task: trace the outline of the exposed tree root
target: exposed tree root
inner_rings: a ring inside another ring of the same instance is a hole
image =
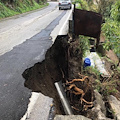
[[[69,87],[66,87],[67,91],[71,92],[69,93],[72,94],[74,94],[76,96],[80,96],[80,98],[78,102],[78,104],[84,105],[83,106],[83,110],[87,110],[88,108],[93,106],[93,102],[89,102],[83,98],[85,95],[88,89],[90,81],[88,76],[85,76],[80,74],[78,74],[84,78],[80,79],[74,79],[68,82],[69,81],[66,81],[66,85]],[[84,91],[83,89],[82,89],[76,86],[75,82],[84,82],[87,81],[87,83]],[[73,109],[79,111],[79,109],[74,106],[72,106]],[[70,96],[71,99],[71,95],[70,94]]]

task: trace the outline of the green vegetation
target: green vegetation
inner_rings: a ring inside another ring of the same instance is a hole
[[[93,85],[94,89],[95,89],[104,96],[104,97],[109,95],[118,93],[117,87],[117,83],[119,83],[119,80],[115,78],[116,74],[115,72],[112,79],[112,77],[108,78],[105,79],[100,76],[100,72],[95,68],[94,69],[91,65],[90,67],[86,67],[83,72],[86,76],[91,76],[91,81]],[[117,74],[119,74],[118,72]]]
[[[100,72],[95,68],[91,66],[89,66],[85,68],[84,71],[85,73],[89,73],[90,75],[94,75],[96,79],[100,79]]]
[[[114,0],[95,0],[97,4],[96,5],[97,11],[95,11],[101,14],[102,14],[104,20],[106,17],[110,17],[110,12],[111,8],[114,3]]]
[[[85,36],[81,35],[79,36],[80,40],[80,46],[83,56],[84,56],[86,51],[90,49],[90,45],[89,41],[90,37]]]
[[[120,75],[120,67],[117,67],[117,70]]]
[[[90,11],[88,10],[96,11],[96,9],[97,9],[95,4],[93,4],[93,0],[74,0],[76,1],[72,4],[76,4],[77,2],[77,8],[80,9],[87,10]]]
[[[105,96],[107,96],[111,94],[117,93],[116,84],[117,81],[115,80],[109,80],[111,81],[107,80],[101,82],[100,80],[96,79],[95,82],[95,86],[94,86],[97,91],[101,93]]]
[[[103,31],[106,37],[106,41],[105,46],[104,44],[105,49],[109,50],[110,49],[114,50],[114,51],[118,56],[120,59],[120,1],[118,0],[117,0],[115,4],[113,6],[112,4],[112,9],[110,11],[111,13],[109,18],[106,18],[106,22],[104,23],[102,27],[102,31]]]
[[[77,3],[78,5],[78,7],[77,8],[85,10],[89,10],[89,5],[88,7],[87,1],[83,0],[75,0],[74,4]]]
[[[95,68],[91,66],[87,67],[86,68],[86,69],[89,73],[94,74],[97,76],[98,79],[100,75],[100,72]]]
[[[100,93],[105,96],[109,96],[108,95],[117,93],[118,91],[116,87],[117,87],[116,84],[118,81],[118,80],[111,78],[104,79],[100,77],[100,73],[97,69],[92,67],[91,65],[90,67],[86,67],[83,72],[87,75],[90,76],[92,76],[92,82],[94,86],[94,90],[95,89]]]
[[[4,2],[0,0],[0,19],[3,18],[13,16],[17,14],[25,13],[26,12],[37,9],[41,8],[48,5],[49,4],[45,2],[47,1],[41,1],[37,2],[34,0],[23,0],[25,1],[21,0],[15,0],[12,2],[8,1],[4,1]]]

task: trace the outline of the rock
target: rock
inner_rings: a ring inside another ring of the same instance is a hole
[[[56,115],[54,119],[55,120],[92,120],[88,118],[81,115]]]
[[[96,120],[113,120],[109,118],[106,118],[105,114],[101,112],[101,107],[98,103],[97,106],[92,109],[92,111],[95,112],[93,113],[97,115],[97,116]],[[95,119],[94,118],[94,120],[95,120]]]
[[[116,54],[111,50],[107,51],[106,52],[106,56],[110,59],[115,63],[118,64],[119,62],[119,60]]]
[[[95,100],[96,98],[95,103],[95,104],[100,105],[101,109],[101,112],[104,113],[105,117],[106,115],[106,109],[104,101],[103,102],[102,97],[100,93],[96,90],[94,90]]]
[[[115,119],[120,120],[120,101],[118,100],[117,99],[117,98],[112,95],[111,94],[108,98],[108,101],[112,110],[113,110],[113,114],[115,117]]]
[[[111,119],[106,117],[106,109],[104,101],[102,99],[102,95],[101,97],[100,93],[98,93],[95,89],[94,91],[95,99],[94,103],[94,107],[92,109],[87,112],[87,117],[88,117],[94,120],[113,120]]]

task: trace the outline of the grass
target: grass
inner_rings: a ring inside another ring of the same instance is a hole
[[[93,74],[98,78],[100,77],[100,72],[95,68],[91,66],[89,66],[85,68],[85,71],[88,71],[88,73]]]
[[[120,67],[117,67],[117,70],[120,75]]]
[[[1,2],[0,3],[0,19],[12,16],[16,15],[30,11],[42,8],[49,5],[48,3],[42,3],[42,2],[39,4],[37,3],[33,0],[32,4],[30,1],[26,0],[24,0],[24,2],[17,1],[17,2],[11,5],[9,4],[5,4]]]
[[[83,56],[85,55],[86,51],[88,51],[90,48],[90,44],[89,39],[90,37],[85,36],[81,35],[79,36],[80,40],[80,46],[79,46],[81,49]]]
[[[95,89],[97,89],[97,91],[101,93],[105,96],[107,96],[111,94],[117,93],[116,84],[117,81],[115,80],[106,81],[108,80],[104,81],[101,82],[100,80],[96,79],[95,81],[96,85],[95,84]]]
[[[94,90],[95,89],[104,96],[109,96],[107,95],[118,93],[117,86],[117,82],[119,81],[115,78],[111,78],[103,79],[100,77],[100,73],[97,69],[92,67],[91,65],[90,67],[86,67],[84,71],[86,73],[87,73],[88,76],[94,75],[94,79],[95,79],[93,82],[94,86]]]

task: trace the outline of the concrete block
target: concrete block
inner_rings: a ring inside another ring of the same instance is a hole
[[[56,115],[54,119],[55,120],[92,120],[88,118],[81,115]]]

